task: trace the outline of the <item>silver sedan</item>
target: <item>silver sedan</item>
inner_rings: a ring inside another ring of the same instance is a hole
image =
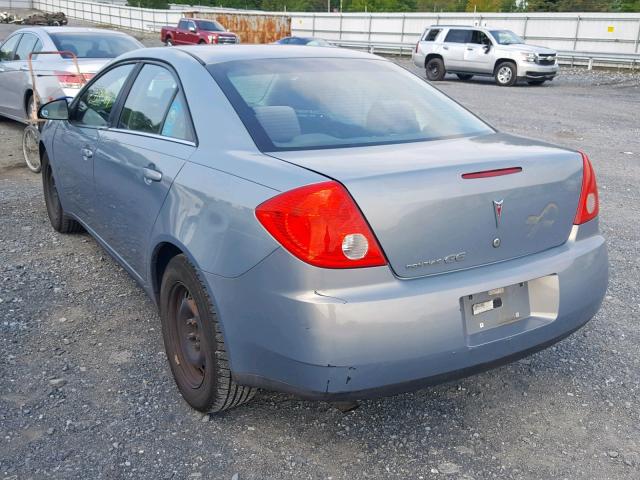
[[[97,71],[114,58],[126,52],[141,48],[142,44],[132,37],[123,33],[100,29],[65,27],[31,27],[18,30],[8,37],[0,46],[0,115],[24,122],[33,110],[34,90],[29,67],[29,55],[33,53],[32,61],[37,91],[42,101],[48,101],[63,96],[74,97],[86,80],[93,77]],[[35,55],[39,52],[53,52],[62,51],[69,53],[52,55]],[[78,60],[79,73],[73,59],[74,55]]]

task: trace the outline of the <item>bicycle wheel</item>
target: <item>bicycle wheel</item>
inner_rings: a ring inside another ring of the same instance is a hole
[[[25,129],[23,135],[23,142],[22,142],[24,158],[28,168],[35,173],[39,173],[41,170],[41,163],[39,151],[39,145],[40,133],[36,125],[28,125]]]

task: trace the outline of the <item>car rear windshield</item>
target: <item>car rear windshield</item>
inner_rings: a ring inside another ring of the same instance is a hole
[[[290,58],[227,62],[207,66],[261,151],[301,150],[415,142],[492,133],[492,129],[483,122],[421,79],[393,63],[384,60],[340,58]]]
[[[209,31],[226,31],[226,29],[219,23],[215,21],[198,21],[196,22],[200,30]]]
[[[99,34],[92,32],[90,33],[52,33],[50,36],[58,51],[67,51],[71,52],[78,58],[114,58],[129,51],[141,48],[140,44],[132,38],[124,35],[114,34]]]

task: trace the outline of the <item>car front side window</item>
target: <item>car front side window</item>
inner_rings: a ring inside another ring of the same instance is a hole
[[[107,71],[94,81],[88,88],[84,90],[77,102],[72,117],[73,122],[84,126],[97,127],[104,127],[108,126],[111,113],[119,94],[135,65],[133,64],[127,64],[118,66]]]
[[[14,54],[19,41],[22,35],[16,35],[9,38],[0,48],[0,61],[14,61]]]
[[[491,41],[488,37],[484,32],[478,30],[474,30],[472,33],[471,39],[469,43],[485,45],[491,45]]]

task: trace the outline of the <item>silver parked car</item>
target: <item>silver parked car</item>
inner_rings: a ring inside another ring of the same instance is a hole
[[[36,87],[42,101],[47,101],[64,96],[74,97],[87,78],[91,78],[97,71],[114,58],[123,53],[141,48],[142,44],[132,37],[122,33],[100,29],[65,27],[31,27],[18,30],[8,37],[0,46],[0,115],[24,122],[28,118],[33,107],[33,86],[28,64],[29,53],[61,51],[70,52],[77,57],[80,75],[74,63],[72,55],[32,55],[33,68],[36,75]]]
[[[475,75],[494,77],[497,84],[501,86],[510,86],[515,84],[518,79],[523,79],[532,85],[539,85],[554,78],[558,74],[557,56],[555,51],[547,48],[528,45],[513,32],[506,30],[475,27],[438,25],[426,28],[412,55],[414,65],[426,69],[427,79],[434,81],[442,80],[446,73],[454,73],[462,80],[469,80]]]
[[[195,409],[217,412],[249,400],[258,386],[314,399],[349,400],[410,390],[508,362],[552,344],[584,325],[598,310],[608,284],[607,248],[598,228],[598,193],[593,168],[583,153],[500,133],[416,76],[380,57],[341,49],[264,45],[214,49],[191,47],[143,50],[123,55],[97,75],[69,105],[64,99],[42,106],[40,116],[49,119],[41,143],[44,196],[51,223],[58,232],[88,231],[139,283],[159,307],[168,360],[181,393]]]

